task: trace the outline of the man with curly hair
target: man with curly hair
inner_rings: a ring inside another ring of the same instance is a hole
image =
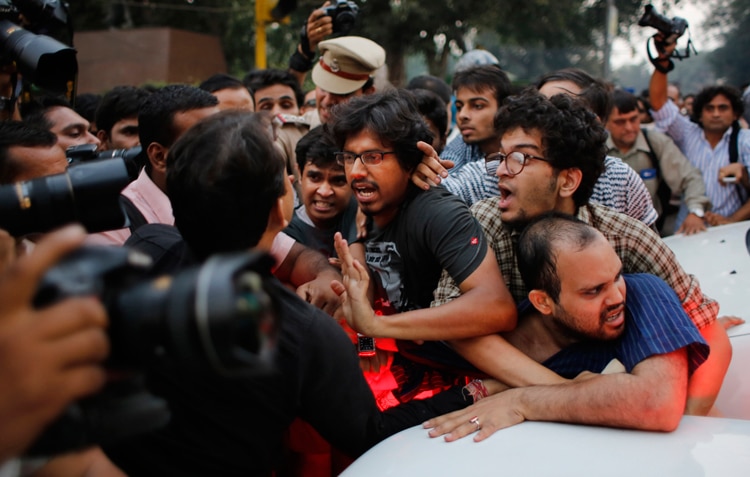
[[[578,101],[564,95],[557,95],[549,99],[534,91],[528,91],[507,101],[496,117],[496,128],[502,137],[501,152],[486,157],[486,169],[497,177],[500,196],[475,203],[471,210],[482,226],[500,266],[504,280],[517,303],[524,299],[528,292],[516,261],[519,232],[534,218],[551,211],[574,215],[602,232],[614,247],[623,264],[623,273],[649,273],[659,276],[675,290],[685,310],[711,347],[710,357],[691,377],[688,393],[691,398],[686,413],[704,414],[709,411],[718,392],[731,356],[731,350],[725,329],[717,323],[718,303],[702,294],[696,279],[684,271],[671,251],[651,228],[639,221],[589,201],[594,186],[604,167],[606,133],[600,121]],[[471,363],[489,363],[482,371],[513,387],[565,382],[561,377],[533,361],[498,335],[491,335],[451,343],[459,353]],[[442,305],[461,295],[453,280],[444,273],[438,286],[432,306]],[[582,263],[582,267],[598,265]]]

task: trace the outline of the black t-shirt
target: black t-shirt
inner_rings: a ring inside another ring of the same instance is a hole
[[[296,416],[307,421],[333,445],[354,457],[389,435],[422,422],[427,419],[468,405],[459,388],[446,391],[427,401],[415,401],[381,413],[362,374],[354,348],[345,333],[331,317],[301,300],[275,279],[270,279],[269,288],[278,299],[279,333],[274,358],[276,373],[240,379],[224,378],[174,366],[167,370],[155,370],[148,375],[149,389],[167,399],[172,415],[169,424],[161,430],[104,447],[105,453],[129,475],[238,476],[270,475],[279,453],[282,434]]]
[[[328,229],[322,229],[307,223],[299,216],[301,209],[298,208],[289,224],[284,231],[288,235],[309,248],[318,251],[327,257],[336,257],[334,246],[334,236],[336,232],[341,232],[343,237],[350,243],[356,240],[357,235],[356,224],[356,216],[358,208],[356,200],[352,199],[348,207],[341,216],[335,226]],[[302,204],[301,208],[305,208]]]
[[[412,188],[409,195],[395,218],[382,230],[373,227],[365,243],[367,265],[374,273],[376,292],[376,307],[388,314],[429,307],[443,268],[460,284],[476,270],[486,255],[487,245],[483,230],[466,205],[461,199],[442,188],[434,188],[424,191]]]

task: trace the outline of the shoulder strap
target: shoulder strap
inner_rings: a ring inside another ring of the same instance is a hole
[[[739,154],[738,147],[738,136],[741,128],[738,121],[734,121],[732,125],[732,131],[730,136],[729,153],[729,159],[730,163],[734,163],[738,161]]]
[[[131,200],[124,196],[120,194],[120,202],[124,209],[129,222],[128,226],[130,230],[131,234],[137,229],[142,226],[148,223],[144,216]]]
[[[661,177],[661,173],[658,160],[657,159],[651,143],[648,136],[647,129],[645,128],[640,128],[648,147],[648,154],[652,164],[652,167],[657,171],[657,177]]]

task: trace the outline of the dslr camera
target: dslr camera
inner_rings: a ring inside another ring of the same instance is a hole
[[[120,202],[120,192],[132,181],[123,158],[97,160],[70,165],[65,173],[41,177],[22,182],[0,186],[0,227],[15,237],[33,233],[43,233],[68,223],[79,222],[91,233],[122,228],[127,226],[126,215]]]
[[[61,38],[68,43],[72,42],[72,27],[68,19],[67,4],[58,0],[0,0],[0,63],[4,64],[15,63],[25,82],[31,83],[43,89],[57,93],[67,94],[72,91],[78,69],[75,49],[63,43],[55,38]]]
[[[110,356],[105,364],[110,378],[103,390],[97,394],[74,403],[48,427],[27,452],[28,456],[48,456],[94,444],[106,444],[160,428],[168,422],[170,415],[167,403],[149,392],[145,384],[146,371],[157,370],[164,372],[179,367],[198,373],[235,377],[255,376],[272,372],[271,355],[275,345],[275,301],[272,289],[267,286],[272,260],[266,253],[248,252],[214,256],[202,265],[183,270],[172,276],[148,277],[150,258],[136,251],[121,247],[89,247],[74,251],[46,273],[35,295],[34,306],[43,307],[72,296],[93,295],[100,298],[109,316],[108,334],[111,346]]]
[[[672,44],[683,35],[688,27],[688,22],[683,18],[675,16],[671,19],[658,13],[651,4],[645,5],[645,12],[637,24],[640,26],[649,26],[655,28],[665,36],[664,44]]]
[[[359,11],[359,7],[354,1],[348,0],[336,0],[334,4],[324,8],[325,14],[332,18],[333,33],[337,35],[346,35],[351,31],[355,23]]]
[[[125,165],[131,180],[137,179],[141,169],[145,164],[145,153],[140,145],[127,149],[119,149],[99,151],[97,146],[93,144],[84,144],[67,147],[66,154],[69,165],[75,165],[79,163],[107,159],[121,158]]]

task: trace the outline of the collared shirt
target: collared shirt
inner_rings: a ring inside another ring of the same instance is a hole
[[[440,154],[440,158],[444,160],[450,160],[455,164],[450,172],[456,173],[465,165],[480,161],[484,168],[484,156],[478,144],[467,144],[462,138],[458,138],[449,143]]]
[[[702,172],[706,193],[712,205],[712,211],[724,216],[729,216],[742,206],[748,198],[747,190],[736,184],[723,184],[719,182],[718,177],[719,169],[730,164],[729,159],[730,138],[732,127],[727,130],[715,148],[711,147],[700,125],[692,122],[686,117],[681,115],[677,107],[670,100],[658,111],[650,111],[658,127],[671,137],[679,148],[691,163]],[[750,173],[750,131],[744,129],[739,132],[738,141],[738,162],[742,163]]]
[[[636,172],[618,158],[607,156],[605,160],[605,169],[595,185],[590,201],[606,206],[639,220],[648,225],[655,223],[658,217],[648,190]],[[457,195],[470,205],[487,198],[500,196],[497,177],[487,173],[484,161],[478,161],[465,165],[462,169],[442,180],[441,184],[453,193]]]
[[[655,206],[660,213],[664,208],[664,204],[660,204],[657,195],[657,190],[659,186],[659,176],[663,179],[672,191],[681,195],[689,210],[699,208],[706,211],[711,204],[705,194],[705,188],[700,171],[689,162],[669,137],[655,130],[649,130],[648,135],[648,143],[643,132],[639,132],[635,143],[627,153],[622,153],[614,143],[610,135],[607,140],[608,155],[620,158],[638,173],[649,191]],[[652,164],[650,153],[649,142],[653,148],[653,152],[658,164]]]
[[[173,226],[174,222],[171,204],[168,197],[149,177],[144,167],[136,180],[132,182],[122,191],[122,195],[129,199],[141,213],[147,223],[161,223]],[[125,228],[88,235],[86,243],[96,245],[123,245],[131,234],[129,228]]]
[[[591,203],[580,208],[577,215],[579,219],[600,231],[611,243],[622,262],[624,273],[649,273],[659,276],[673,288],[679,297],[683,307],[699,329],[716,320],[718,312],[718,303],[702,294],[697,279],[684,271],[673,253],[655,232],[641,222],[602,206]],[[472,212],[482,226],[489,243],[496,255],[504,280],[517,303],[526,298],[528,293],[518,269],[515,244],[520,232],[503,224],[495,199],[487,199],[473,205]],[[435,299],[430,306],[439,306],[461,295],[457,284],[443,272],[435,293]]]

